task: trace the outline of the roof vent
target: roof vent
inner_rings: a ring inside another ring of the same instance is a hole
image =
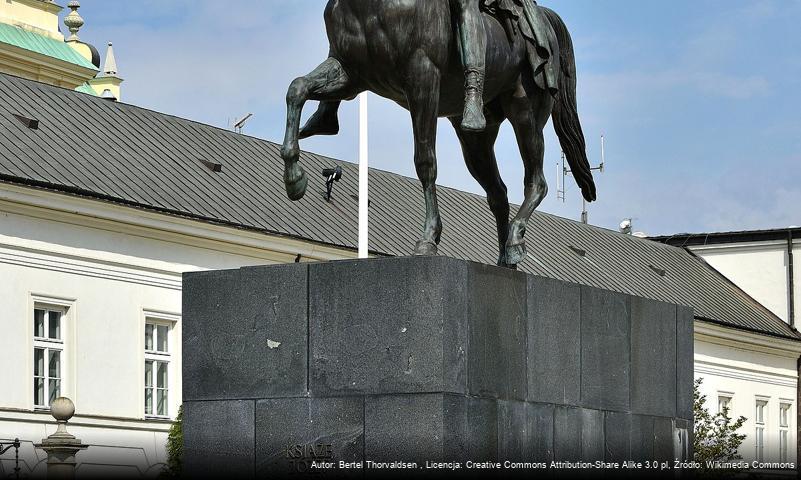
[[[572,251],[581,257],[586,257],[587,251],[573,246],[568,246]]]
[[[111,91],[110,89],[105,89],[102,93],[100,97],[101,99],[109,101],[115,102],[118,100],[117,99]]]
[[[222,171],[222,166],[220,163],[216,163],[208,160],[200,159],[199,161],[210,170],[213,172],[217,173]]]
[[[39,120],[26,117],[22,115],[16,114],[12,115],[18,120],[26,127],[34,130],[38,130],[39,124]]]
[[[650,270],[651,269],[660,276],[663,277],[664,277],[667,275],[667,271],[663,269],[657,267],[653,265],[649,265]]]

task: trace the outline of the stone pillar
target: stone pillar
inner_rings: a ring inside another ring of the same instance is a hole
[[[75,479],[76,462],[75,457],[78,451],[88,449],[87,445],[82,444],[80,440],[67,432],[66,427],[67,422],[71,419],[75,411],[75,406],[69,398],[59,397],[51,403],[51,413],[58,423],[57,431],[43,440],[41,444],[35,446],[47,452],[47,479]]]

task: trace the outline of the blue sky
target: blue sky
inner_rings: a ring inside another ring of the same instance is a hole
[[[600,162],[600,135],[607,137],[607,171],[598,177],[599,201],[590,206],[590,223],[613,229],[624,218],[633,217],[635,228],[650,234],[771,228],[801,224],[801,47],[801,0],[704,0],[661,2],[634,0],[544,0],[540,3],[559,11],[573,33],[579,72],[579,106],[592,163]],[[111,39],[115,46],[125,102],[223,127],[232,119],[250,111],[255,114],[245,133],[274,141],[283,139],[285,88],[294,77],[307,73],[325,58],[328,50],[322,15],[326,0],[231,0],[224,2],[204,0],[83,0],[80,12],[86,21],[80,38],[101,47]],[[370,104],[370,151],[372,166],[414,177],[411,128],[407,111],[373,95]],[[438,148],[441,184],[483,194],[464,166],[457,142],[448,122],[441,121]],[[357,107],[352,102],[341,109],[341,135],[307,140],[302,148],[346,160],[357,160]],[[560,150],[550,125],[546,130],[546,173],[552,192],[539,209],[577,220],[581,209],[580,193],[568,177],[566,203],[556,199],[556,173]],[[504,127],[496,150],[513,202],[522,201],[522,165],[510,127]]]

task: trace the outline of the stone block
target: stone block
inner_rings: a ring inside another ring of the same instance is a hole
[[[576,461],[581,459],[581,454],[582,444],[581,440],[582,428],[582,415],[580,409],[570,407],[556,406],[554,409],[554,460],[559,461]]]
[[[466,359],[467,341],[467,263],[442,257],[416,257],[312,264],[309,269],[310,390],[313,396],[364,394],[438,392],[465,393],[467,373]]]
[[[641,415],[631,415],[631,459],[638,462],[654,461],[654,417]]]
[[[580,334],[581,330],[581,286],[541,277],[528,276],[528,401],[576,406],[580,404],[581,352]]]
[[[513,401],[498,401],[498,460],[502,461],[506,460],[520,462],[550,462],[553,458],[554,410],[553,405]]]
[[[605,435],[605,431],[604,412],[599,410],[585,409],[580,409],[581,421],[581,459],[587,461],[592,461],[603,460],[605,456],[604,449],[605,443],[604,439]]]
[[[530,414],[532,418],[530,422],[534,429],[531,446],[529,454],[532,461],[541,462],[550,462],[554,460],[554,413],[555,409],[554,405],[544,404],[531,404],[530,409]]]
[[[303,265],[280,265],[211,272],[186,273],[183,282],[183,382],[183,400],[245,399],[301,395],[305,394],[307,378],[307,267]]]
[[[463,462],[469,459],[479,459],[479,461],[493,461],[498,459],[498,448],[499,430],[498,408],[496,400],[455,395],[444,395],[443,399],[444,411],[443,439],[444,438],[443,456],[446,460]]]
[[[694,314],[692,307],[678,306],[677,311],[677,336],[677,417],[689,420],[692,424],[693,416],[693,393],[694,371]]]
[[[496,459],[498,450],[498,423],[496,400],[475,398],[456,395],[432,394],[403,395],[370,396],[365,399],[365,458],[376,462],[402,460],[422,464],[426,461],[464,461],[469,459],[487,461]]]
[[[673,438],[674,428],[673,419],[662,417],[654,417],[654,460],[662,462],[676,460],[678,452],[674,452],[674,436]]]
[[[630,407],[630,386],[629,382],[630,368],[630,297],[622,294],[581,286],[581,402],[584,407],[603,410],[628,411]]]
[[[527,283],[525,274],[493,266],[471,263],[469,275],[468,306],[469,332],[468,369],[468,390],[473,395],[504,399],[525,400],[527,391],[526,332],[527,305],[526,300]]]
[[[677,375],[676,368],[676,306],[642,298],[632,297],[631,305],[631,413],[639,414],[672,417],[676,415]]]
[[[632,441],[631,434],[631,415],[627,413],[615,412],[605,412],[605,452],[604,459],[609,462],[617,462],[621,463],[632,459],[631,450]]]
[[[549,462],[553,460],[554,409],[553,405],[545,404],[536,404],[527,402],[498,400],[498,461],[533,462]]]
[[[503,460],[522,461],[528,458],[528,448],[531,444],[535,426],[531,425],[532,417],[529,413],[529,403],[518,401],[498,400],[498,458]]]
[[[255,400],[234,400],[232,401],[201,401],[183,402],[184,461],[184,472],[188,478],[254,478]]]
[[[336,397],[331,398],[292,398],[260,400],[256,403],[255,426],[256,476],[262,478],[284,476],[313,471],[312,462],[347,462],[352,468],[321,471],[327,477],[349,474],[353,475],[362,472],[354,463],[363,461],[364,445],[364,397]]]

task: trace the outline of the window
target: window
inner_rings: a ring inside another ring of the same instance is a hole
[[[788,460],[789,431],[791,412],[792,405],[789,403],[781,402],[779,410],[779,425],[780,429],[779,434],[779,444],[780,462],[787,462]]]
[[[780,408],[780,420],[779,422],[780,426],[785,428],[789,427],[790,421],[790,416],[791,404],[787,403],[781,403]]]
[[[171,358],[170,353],[170,335],[171,325],[154,319],[147,319],[145,325],[145,337],[144,341],[145,349],[144,388],[145,387],[144,395],[145,415],[153,417],[169,417],[168,405],[169,395],[169,366]]]
[[[719,395],[718,400],[718,413],[723,414],[726,409],[731,409],[731,405],[732,397],[728,395]]]
[[[765,419],[767,407],[767,400],[758,399],[756,400],[755,421],[756,425],[755,438],[756,460],[760,462],[764,461],[764,451],[765,443],[764,445],[765,429]]]
[[[35,304],[33,312],[33,329],[34,333],[33,356],[33,395],[35,408],[49,408],[51,402],[62,395],[64,348],[64,325],[66,317],[66,309],[62,307],[49,306],[41,304]]]

